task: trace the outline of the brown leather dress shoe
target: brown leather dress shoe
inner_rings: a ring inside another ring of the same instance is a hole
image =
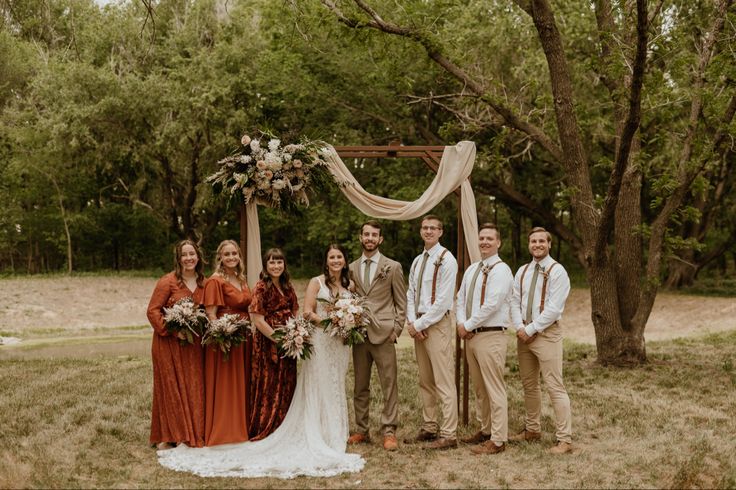
[[[398,448],[398,443],[397,439],[394,434],[386,434],[383,438],[383,446],[384,450],[389,451],[396,451]]]
[[[490,439],[490,435],[483,434],[482,431],[478,431],[478,432],[471,436],[461,439],[461,442],[468,444],[480,444]]]
[[[412,437],[408,437],[404,439],[404,443],[409,444],[413,444],[425,442],[432,441],[436,440],[438,436],[437,434],[426,431],[422,429],[416,436]]]
[[[437,438],[437,439],[427,444],[424,448],[434,450],[441,450],[453,448],[457,448],[458,444],[456,438]]]
[[[509,439],[510,442],[520,442],[540,440],[541,438],[541,432],[535,432],[524,429],[520,433],[510,436]]]
[[[370,437],[366,434],[359,433],[355,433],[351,435],[350,436],[347,441],[347,444],[351,445],[365,443],[369,443],[370,441]]]
[[[555,445],[547,450],[548,453],[558,455],[562,454],[571,453],[573,449],[571,443],[561,441],[557,441]]]
[[[506,445],[504,442],[501,446],[497,446],[494,441],[489,440],[481,444],[477,445],[471,448],[471,451],[475,454],[497,454],[502,452],[506,450]]]

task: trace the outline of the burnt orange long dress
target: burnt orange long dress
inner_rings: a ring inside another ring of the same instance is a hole
[[[147,317],[154,330],[152,342],[153,390],[150,443],[168,442],[183,443],[191,447],[202,447],[204,443],[204,393],[203,370],[203,350],[198,341],[193,344],[182,344],[178,338],[169,334],[166,330],[163,318],[163,308],[171,306],[184,297],[193,297],[195,304],[201,303],[204,296],[204,290],[198,286],[193,293],[184,285],[179,283],[173,272],[164,276],[157,282],[147,309]]]
[[[247,335],[245,343],[231,349],[226,362],[220,350],[214,346],[205,346],[205,446],[248,441],[247,418],[247,399],[252,335]],[[251,295],[249,288],[244,284],[241,291],[218,275],[214,275],[208,280],[204,294],[204,303],[206,307],[217,306],[217,318],[227,314],[236,314],[247,318]]]
[[[275,343],[256,330],[253,339],[253,349],[251,365],[251,382],[248,400],[250,410],[248,427],[251,440],[259,440],[274,432],[281,424],[289,408],[296,386],[297,366],[296,359],[280,357]],[[289,288],[281,292],[275,287],[267,287],[265,282],[261,280],[255,286],[250,311],[264,316],[267,323],[273,327],[285,324],[288,319],[297,314],[298,303],[294,288]]]

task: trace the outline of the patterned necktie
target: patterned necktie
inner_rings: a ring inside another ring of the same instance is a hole
[[[417,281],[417,285],[415,299],[415,313],[418,314],[418,310],[420,301],[422,285],[422,281],[428,259],[429,259],[429,253],[425,251],[423,255],[423,260],[420,269]]]
[[[372,259],[365,259],[364,262],[364,275],[363,279],[364,287],[367,290],[370,286],[370,268],[372,263]]]
[[[529,290],[528,297],[526,312],[525,320],[527,324],[532,323],[532,316],[533,304],[536,286],[537,281],[541,267],[538,263],[535,266]]]
[[[479,275],[484,264],[481,260],[478,265],[470,283],[469,289],[466,301],[466,320],[470,319],[472,315],[473,303],[476,284]]]

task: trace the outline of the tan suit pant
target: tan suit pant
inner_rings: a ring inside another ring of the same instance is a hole
[[[415,349],[419,372],[419,384],[423,407],[423,421],[422,430],[447,438],[455,438],[458,424],[458,414],[453,341],[455,336],[455,330],[449,315],[445,315],[441,320],[424,331],[427,335],[427,339],[420,341],[415,339]],[[438,421],[438,414],[437,410],[438,402],[442,413],[443,419],[441,425]]]
[[[561,326],[557,323],[545,329],[531,344],[526,344],[518,339],[517,343],[520,374],[523,386],[526,412],[525,427],[528,431],[541,432],[541,405],[540,372],[552,404],[556,420],[556,437],[558,441],[571,443],[572,432],[571,425],[571,412],[570,401],[563,382],[562,370],[563,348]]]
[[[375,361],[383,393],[384,405],[381,417],[382,431],[384,435],[395,433],[399,417],[396,350],[394,342],[388,341],[382,344],[372,344],[367,342],[353,346],[353,360],[355,380],[354,395],[354,406],[357,432],[368,435],[370,427],[370,385],[372,366]]]
[[[481,432],[486,435],[490,435],[492,440],[499,443],[508,441],[508,408],[506,387],[504,376],[508,337],[505,331],[490,331],[475,334],[470,340],[466,341],[466,353],[470,377],[474,386],[478,402],[476,406],[479,410],[479,419],[481,423]]]

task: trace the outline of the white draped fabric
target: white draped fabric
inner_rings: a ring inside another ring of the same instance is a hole
[[[396,220],[409,220],[418,218],[428,213],[445,197],[460,186],[461,192],[461,215],[466,243],[472,263],[480,260],[478,245],[478,226],[474,194],[468,179],[474,165],[476,149],[473,141],[462,141],[453,146],[446,146],[435,178],[419,199],[411,202],[397,200],[374,195],[367,192],[359,183],[348,169],[333,147],[329,146],[324,156],[330,170],[340,184],[340,189],[353,205],[367,215],[374,218]],[[261,269],[261,250],[257,206],[253,201],[246,206],[247,232],[246,245],[246,261],[249,285],[253,287],[258,280]]]

